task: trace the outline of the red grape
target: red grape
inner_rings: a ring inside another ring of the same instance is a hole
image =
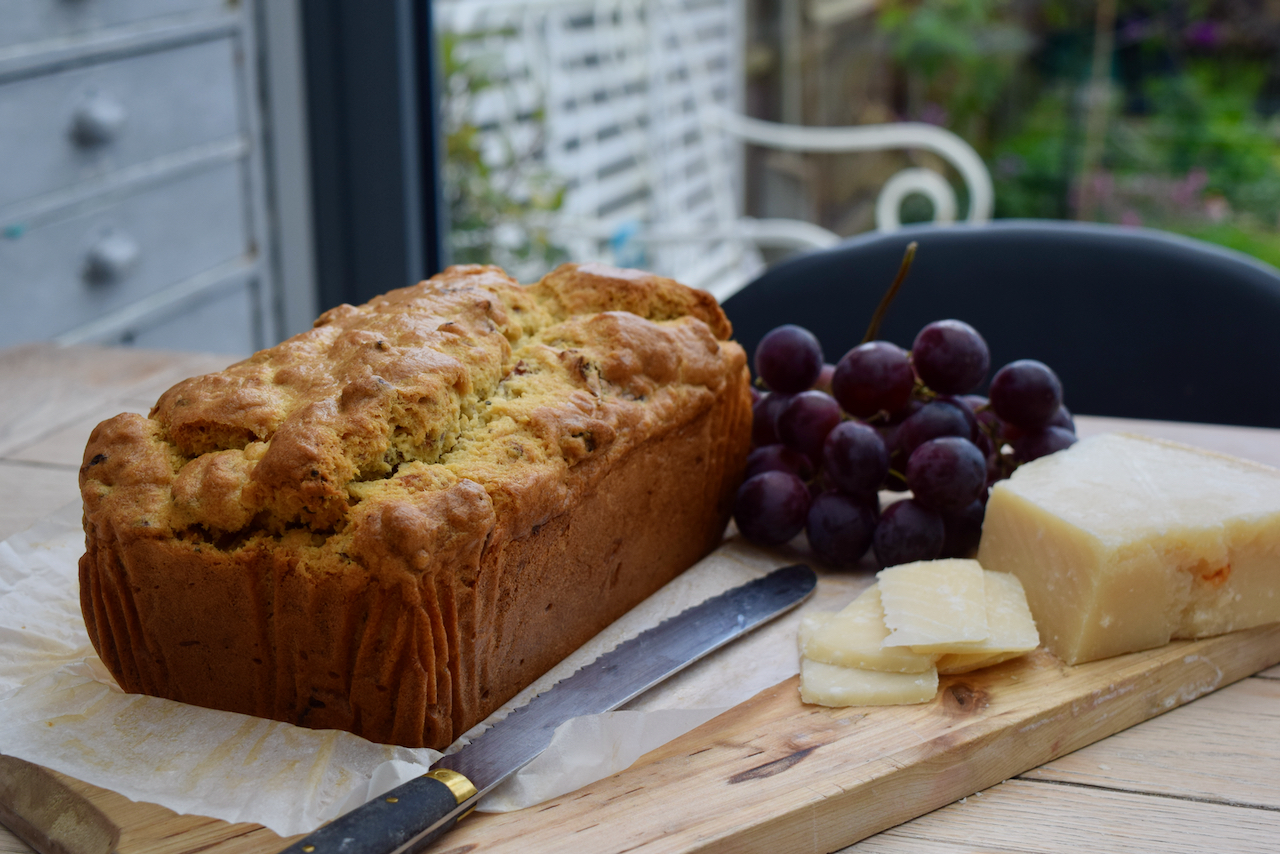
[[[756,446],[762,446],[779,443],[779,439],[776,431],[777,415],[787,404],[793,396],[775,392],[764,395],[753,407],[752,443]]]
[[[925,405],[925,401],[912,396],[905,405],[895,412],[891,414],[887,421],[888,425],[898,425],[920,410]]]
[[[880,412],[893,414],[907,404],[914,386],[915,376],[907,352],[887,341],[871,341],[855,347],[843,356],[837,364],[832,380],[833,394],[844,410],[855,417],[868,418]]]
[[[1063,404],[1062,386],[1057,376],[1047,365],[1035,360],[1024,359],[1013,362],[1001,368],[994,376],[989,391],[990,402],[997,415],[1003,420],[1020,428],[1033,429],[1047,425]]]
[[[810,493],[803,481],[794,475],[778,471],[766,471],[745,481],[738,489],[735,502],[734,518],[740,531],[751,541],[764,545],[780,545],[795,537],[804,527],[810,503]]]
[[[985,504],[981,501],[976,501],[957,511],[943,514],[945,536],[943,548],[940,557],[967,558],[973,556],[980,542],[982,525],[985,513]]]
[[[941,320],[929,324],[923,328],[914,341],[911,356],[916,373],[929,388],[940,394],[960,394],[967,393],[981,384],[990,366],[990,354],[985,340],[971,325],[958,320]]]
[[[957,511],[979,499],[986,487],[987,473],[987,458],[971,441],[957,437],[942,437],[922,443],[910,456],[905,474],[907,483],[917,501],[924,506],[941,511]]]
[[[904,459],[909,458],[912,452],[923,442],[943,436],[953,436],[968,439],[972,434],[973,427],[967,415],[972,417],[971,413],[961,412],[961,405],[939,401],[934,401],[924,405],[899,425],[895,434],[895,451],[900,452]]]
[[[814,498],[807,516],[807,532],[810,545],[816,553],[832,564],[847,565],[855,563],[863,557],[870,547],[876,524],[875,514],[866,501],[837,492],[825,492]]]
[[[757,345],[754,361],[756,373],[772,391],[787,393],[798,393],[811,388],[819,377],[823,366],[823,357],[820,344],[813,334],[802,327],[788,324],[775,328],[766,334]]]
[[[832,380],[834,375],[835,365],[825,362],[816,381],[815,380],[812,388],[831,394],[832,390]]]
[[[1069,447],[1077,441],[1075,434],[1061,427],[1051,426],[1038,430],[1028,431],[1012,442],[1015,460],[1020,463],[1028,462]]]
[[[820,391],[809,390],[794,395],[777,415],[776,432],[782,443],[808,456],[815,461],[821,459],[823,444],[828,434],[841,421],[840,407],[832,397]]]
[[[889,456],[883,440],[876,430],[865,424],[854,421],[844,421],[837,425],[827,436],[823,450],[823,469],[830,481],[839,489],[852,495],[874,495],[889,472]]]
[[[1074,421],[1068,409],[1064,406],[1060,406],[1058,410],[1050,420],[1047,426],[1054,427],[1059,427],[1068,431],[1074,434],[1076,431]]]
[[[814,468],[809,458],[799,452],[780,444],[770,444],[753,449],[748,456],[744,480],[766,471],[784,471],[807,481],[814,476]]]
[[[974,441],[982,431],[975,411],[967,399],[967,396],[939,395],[934,402],[948,404],[958,409],[970,426],[970,440]]]
[[[753,446],[733,512],[743,537],[767,546],[787,542],[807,526],[813,552],[833,564],[857,562],[870,546],[883,566],[939,557],[971,555],[979,541],[989,487],[1026,462],[1074,443],[1074,422],[1063,404],[1061,383],[1049,367],[1032,360],[1014,361],[996,373],[987,398],[969,393],[981,383],[990,366],[990,354],[982,335],[961,320],[931,322],[917,335],[910,353],[887,341],[870,341],[848,351],[835,366],[823,362],[821,345],[808,329],[792,325],[780,326],[763,337],[755,353],[756,374],[770,392],[753,389]],[[910,491],[913,497],[889,504],[881,514],[878,491]]]
[[[945,539],[945,526],[941,515],[922,506],[912,499],[905,499],[894,503],[884,509],[873,537],[873,550],[882,567],[887,567],[922,560],[936,559],[940,555]]]

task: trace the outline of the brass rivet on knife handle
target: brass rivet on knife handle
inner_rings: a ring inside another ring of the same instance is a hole
[[[445,784],[454,796],[457,803],[461,804],[477,794],[477,788],[466,776],[450,769],[438,768],[428,772],[425,776],[431,777]],[[463,818],[471,813],[469,812],[459,818]]]

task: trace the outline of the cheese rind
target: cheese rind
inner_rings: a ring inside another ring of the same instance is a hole
[[[1204,637],[1280,620],[1280,471],[1259,464],[1139,436],[1109,434],[1084,440],[1067,449],[1023,466],[991,489],[977,560],[988,569],[1013,573],[1021,580],[1045,645],[1066,663],[1078,663],[1162,645],[1174,638]]]
[[[872,585],[841,611],[828,615],[807,615],[802,622],[800,634],[801,654],[811,660],[835,665],[887,672],[920,673],[933,668],[936,655],[918,653],[906,647],[885,647],[883,643],[888,634],[878,586]]]
[[[932,668],[922,673],[892,673],[851,668],[802,659],[800,679],[802,702],[833,707],[860,705],[900,705],[927,702],[937,694],[938,676],[936,669]]]
[[[988,634],[982,566],[975,560],[945,559],[911,563],[882,570],[877,575],[888,634],[883,643],[887,646],[910,646],[914,652],[947,651],[955,644],[984,640]]]

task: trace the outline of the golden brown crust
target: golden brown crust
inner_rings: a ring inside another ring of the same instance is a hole
[[[82,602],[90,637],[123,688],[318,727],[340,727],[379,741],[443,747],[580,644],[710,549],[722,534],[748,445],[750,404],[745,356],[712,298],[656,276],[593,266],[568,265],[524,288],[493,267],[455,267],[421,284],[323,314],[312,330],[216,374],[186,380],[163,394],[148,418],[124,414],[99,425],[89,440],[81,473],[87,548],[81,562]]]

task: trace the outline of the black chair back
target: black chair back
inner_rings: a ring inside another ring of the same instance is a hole
[[[1197,241],[1151,230],[1060,222],[1000,221],[981,226],[922,226],[854,238],[834,248],[788,259],[724,302],[737,338],[751,354],[763,334],[783,322],[806,326],[821,339],[829,363],[860,342],[878,302],[893,279],[909,242],[919,243],[914,265],[877,336],[909,349],[919,328],[936,319],[957,318],[972,324],[986,339],[992,352],[992,371],[1016,358],[1036,358],[1051,366],[1062,378],[1067,406],[1076,413],[1280,428],[1280,271],[1246,256]]]

